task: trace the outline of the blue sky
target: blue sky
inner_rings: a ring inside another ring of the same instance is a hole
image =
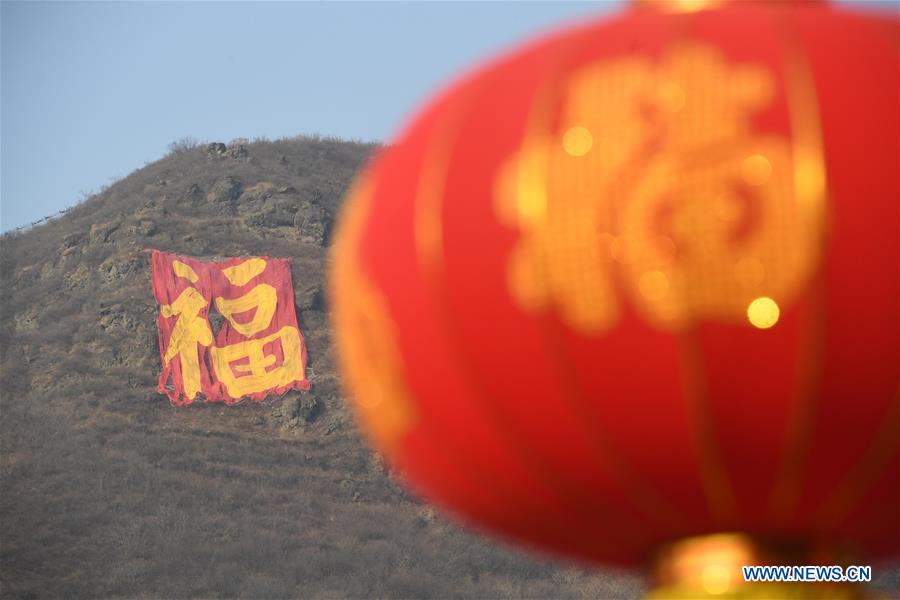
[[[0,135],[0,230],[7,231],[75,203],[80,196],[163,156],[169,143],[184,136],[224,142],[237,137],[278,137],[312,133],[364,140],[387,140],[413,108],[449,78],[486,57],[529,36],[589,16],[610,14],[623,8],[619,1],[590,2],[416,3],[248,3],[226,2],[166,3],[1,2],[0,7],[0,40],[2,121]]]
[[[618,10],[618,2],[542,3],[142,3],[2,3],[2,188],[0,192],[0,229],[6,231],[75,203],[82,191],[91,191],[162,156],[171,141],[189,135],[202,140],[226,141],[238,137],[280,137],[310,132],[362,140],[386,140],[413,107],[447,79],[489,54],[536,32],[589,15]]]

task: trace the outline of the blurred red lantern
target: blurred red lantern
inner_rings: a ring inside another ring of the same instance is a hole
[[[591,561],[628,565],[646,564],[668,543],[690,536],[733,531],[764,540],[880,558],[900,550],[900,453],[898,445],[898,20],[845,12],[823,4],[747,3],[690,12],[638,9],[536,42],[464,78],[430,104],[394,143],[382,150],[355,186],[335,244],[332,283],[337,341],[359,416],[379,446],[422,494],[465,518],[516,541]]]

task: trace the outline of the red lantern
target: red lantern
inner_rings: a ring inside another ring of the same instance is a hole
[[[422,494],[464,518],[517,541],[590,561],[627,565],[645,564],[676,539],[720,532],[741,532],[755,540],[802,545],[805,552],[847,550],[869,560],[900,550],[900,452],[898,448],[898,20],[845,12],[823,4],[737,3],[684,14],[642,8],[533,43],[459,81],[428,106],[395,142],[382,151],[355,185],[336,241],[332,274],[337,341],[359,416],[379,446]]]

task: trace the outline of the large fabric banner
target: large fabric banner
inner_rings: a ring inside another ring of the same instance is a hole
[[[159,308],[158,323],[159,345],[163,368],[159,378],[158,391],[167,395],[177,405],[191,404],[201,393],[206,402],[222,401],[231,405],[245,398],[258,401],[270,394],[280,394],[290,389],[310,389],[305,376],[306,350],[296,317],[289,259],[261,257],[233,258],[218,262],[203,262],[193,258],[152,250],[152,287]],[[220,325],[218,332],[214,332],[211,323]]]

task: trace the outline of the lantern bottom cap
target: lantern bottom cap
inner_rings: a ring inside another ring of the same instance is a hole
[[[744,567],[788,567],[780,572],[781,576],[793,577],[790,567],[820,566],[833,568],[837,565],[848,564],[847,556],[834,553],[811,552],[803,545],[763,542],[741,533],[718,533],[682,539],[666,545],[659,552],[652,569],[653,586],[645,597],[649,600],[716,599],[758,599],[763,600],[830,598],[841,600],[861,599],[869,597],[863,584],[856,582],[816,581],[747,581]]]

